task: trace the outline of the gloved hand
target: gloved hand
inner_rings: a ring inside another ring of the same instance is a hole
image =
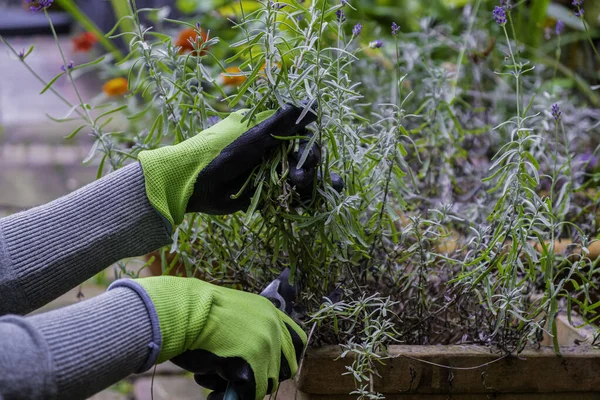
[[[242,400],[262,399],[277,388],[279,381],[293,377],[298,369],[298,362],[307,340],[306,334],[292,319],[278,309],[267,299],[258,295],[216,286],[193,278],[164,276],[131,280],[118,280],[111,287],[127,286],[139,292],[143,299],[146,293],[151,300],[157,313],[162,339],[157,364],[170,359],[178,365],[194,373],[197,383],[214,390],[224,392],[228,381],[232,384]]]
[[[139,159],[144,173],[147,196],[155,209],[173,225],[180,224],[186,212],[199,212],[211,214],[229,214],[249,206],[253,191],[250,187],[234,200],[230,196],[238,193],[255,167],[261,164],[262,159],[282,142],[274,136],[295,136],[316,119],[315,115],[309,111],[299,123],[296,123],[302,112],[302,108],[289,105],[279,110],[259,113],[249,126],[247,122],[242,123],[244,112],[234,112],[229,117],[189,139],[176,145],[163,147],[155,150],[140,152]],[[306,186],[309,175],[304,174],[302,184]],[[292,175],[290,179],[293,186],[296,176]]]
[[[312,196],[314,180],[316,176],[320,180],[321,178],[320,171],[316,170],[321,162],[321,148],[315,144],[308,150],[308,154],[301,168],[296,168],[302,156],[307,149],[310,139],[311,133],[306,130],[301,134],[307,139],[301,139],[297,151],[291,153],[289,159],[289,179],[300,197],[300,203],[310,200]],[[337,192],[341,192],[344,187],[344,181],[337,173],[331,173],[330,176],[332,186]]]

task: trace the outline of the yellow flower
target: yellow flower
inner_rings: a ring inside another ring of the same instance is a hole
[[[114,97],[118,96],[122,96],[126,94],[128,90],[128,82],[126,78],[121,77],[119,78],[115,78],[108,81],[103,85],[103,92],[109,96]]]

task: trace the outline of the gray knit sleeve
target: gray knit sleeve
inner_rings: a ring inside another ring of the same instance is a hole
[[[50,203],[0,220],[0,315],[10,313],[25,314],[36,309],[66,292],[113,263],[123,258],[143,255],[171,242],[169,226],[150,204],[145,192],[144,178],[140,163],[135,163],[123,168],[68,195]]]
[[[159,325],[153,305],[135,291],[125,287],[118,287],[97,297],[60,309],[33,316],[25,317],[11,315],[0,318],[0,398],[11,399],[84,399],[133,373],[149,368],[156,360],[157,350],[161,342]]]

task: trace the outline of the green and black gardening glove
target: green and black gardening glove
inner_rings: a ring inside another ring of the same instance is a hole
[[[315,114],[309,111],[299,122],[303,109],[289,105],[281,109],[259,113],[249,126],[247,121],[242,122],[245,111],[235,112],[225,119],[195,136],[179,144],[139,153],[139,157],[145,177],[146,192],[151,203],[165,219],[173,225],[180,224],[186,212],[198,212],[210,214],[228,214],[247,208],[254,192],[250,186],[237,198],[231,196],[238,193],[252,172],[282,141],[274,136],[289,137],[304,132],[304,128],[315,120]],[[316,163],[321,159],[313,157],[301,169],[290,174],[291,184],[305,186],[314,181]]]
[[[306,334],[291,318],[275,307],[271,301],[262,296],[217,286],[192,278],[163,276],[131,280],[119,280],[112,284],[110,289],[124,286],[136,290],[146,302],[151,301],[159,323],[161,342],[157,347],[158,355],[155,362],[159,363],[169,360],[194,373],[198,383],[217,392],[224,392],[227,384],[231,384],[242,400],[258,400],[277,389],[279,382],[293,377],[298,369],[298,362],[307,340]]]

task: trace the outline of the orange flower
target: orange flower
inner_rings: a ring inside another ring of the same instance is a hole
[[[224,74],[220,74],[223,76],[223,81],[225,85],[232,86],[238,86],[245,82],[246,80],[246,76],[244,75],[237,75],[242,73],[241,69],[238,67],[229,67],[225,70],[227,74],[235,74],[235,76],[229,76]]]
[[[103,92],[109,96],[114,97],[118,96],[122,96],[126,94],[128,90],[128,82],[126,78],[121,77],[119,78],[115,78],[108,81],[103,85]]]
[[[199,35],[195,29],[191,28],[188,28],[181,31],[178,36],[175,42],[175,46],[180,47],[180,54],[188,52],[193,52],[194,48],[192,44],[196,42]],[[208,41],[208,35],[202,30],[200,30],[201,43]],[[207,48],[203,48],[200,55],[205,55]]]
[[[73,46],[75,52],[81,51],[82,52],[88,52],[97,42],[97,37],[93,33],[89,32],[83,32],[77,36],[72,39]]]

